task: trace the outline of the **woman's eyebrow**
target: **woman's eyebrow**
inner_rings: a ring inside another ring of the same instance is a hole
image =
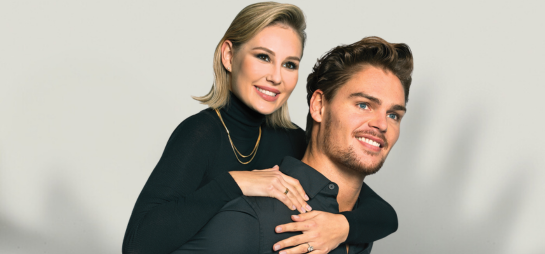
[[[271,50],[267,48],[263,47],[255,47],[251,50],[254,50],[259,49],[265,51],[270,54],[274,56],[276,56],[274,52]],[[300,58],[295,56],[290,56],[285,59],[299,61],[300,63]]]
[[[272,55],[275,56],[275,53],[271,50],[267,48],[263,47],[254,47],[252,50],[260,49],[263,50]]]

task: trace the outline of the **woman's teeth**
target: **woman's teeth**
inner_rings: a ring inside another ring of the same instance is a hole
[[[262,89],[258,87],[256,87],[259,92],[260,90],[260,92],[270,96],[274,97],[278,94],[269,91],[267,90]]]

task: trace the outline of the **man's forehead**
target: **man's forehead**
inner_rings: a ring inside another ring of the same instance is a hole
[[[368,66],[353,74],[346,84],[340,87],[338,94],[346,98],[363,98],[372,99],[368,97],[371,97],[385,103],[405,105],[404,90],[400,80],[390,71],[372,66]]]

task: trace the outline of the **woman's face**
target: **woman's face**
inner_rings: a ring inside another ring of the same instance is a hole
[[[272,113],[281,107],[287,100],[296,85],[298,78],[298,68],[300,63],[302,52],[302,43],[295,31],[288,26],[274,25],[265,28],[247,42],[239,47],[234,53],[230,53],[225,50],[223,52],[228,61],[224,61],[225,67],[231,70],[231,91],[248,106],[254,110],[262,114],[267,115]]]

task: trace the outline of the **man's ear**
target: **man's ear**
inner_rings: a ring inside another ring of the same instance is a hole
[[[222,63],[225,69],[229,71],[227,72],[231,72],[232,68],[233,50],[233,46],[231,41],[227,40],[225,41],[224,41],[221,47],[221,57]]]
[[[324,102],[325,98],[323,93],[324,92],[319,89],[317,89],[313,94],[310,100],[309,109],[309,111],[311,115],[315,122],[320,123],[322,122],[324,110]]]

